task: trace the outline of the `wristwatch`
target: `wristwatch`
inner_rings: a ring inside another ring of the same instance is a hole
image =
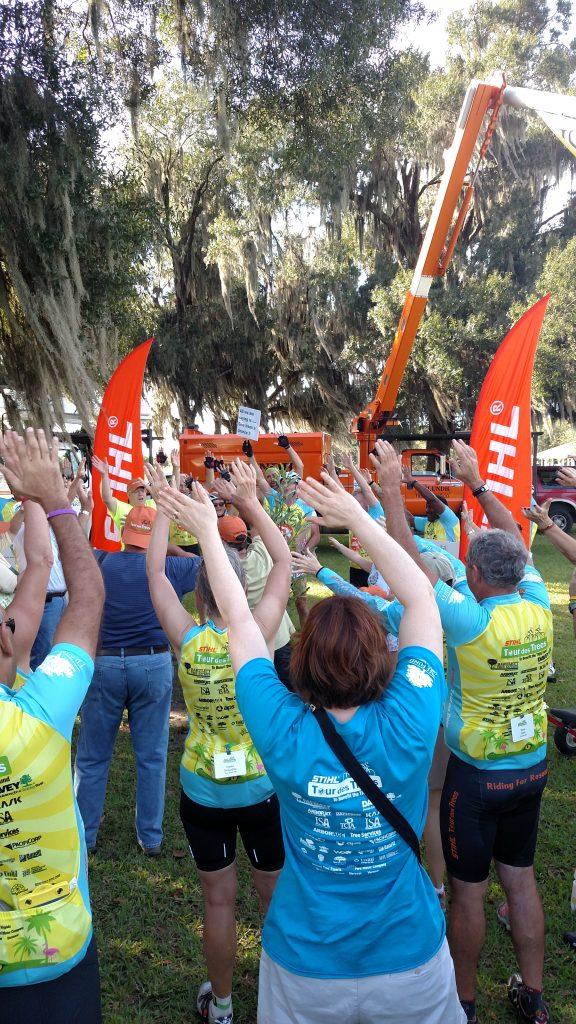
[[[477,497],[484,493],[488,491],[488,486],[484,483],[481,484],[481,485],[472,491],[473,497]]]
[[[568,608],[569,614],[573,615],[576,611],[576,597],[569,599]]]

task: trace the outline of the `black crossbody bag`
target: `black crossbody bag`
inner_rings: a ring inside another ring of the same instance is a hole
[[[346,743],[334,727],[325,710],[313,705],[309,705],[321,729],[327,743],[341,763],[361,790],[379,812],[409,846],[420,864],[422,859],[419,840],[411,825],[403,815],[377,786],[356,758]]]

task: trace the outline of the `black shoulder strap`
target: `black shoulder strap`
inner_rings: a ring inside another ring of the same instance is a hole
[[[410,824],[404,816],[377,786],[359,762],[333,725],[324,709],[310,706],[329,746],[361,790],[380,813],[404,840],[421,863],[421,852],[418,837]]]

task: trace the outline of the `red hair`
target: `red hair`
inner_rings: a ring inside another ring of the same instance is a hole
[[[387,634],[381,621],[360,598],[335,596],[321,601],[310,610],[291,657],[290,676],[295,689],[307,702],[326,707],[349,708],[378,699],[387,685],[390,672],[390,664],[387,643]]]

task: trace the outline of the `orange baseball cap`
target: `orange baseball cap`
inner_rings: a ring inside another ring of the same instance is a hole
[[[156,510],[147,506],[141,506],[131,510],[126,519],[122,532],[122,541],[125,545],[128,544],[146,549],[149,544],[152,528],[156,514]]]
[[[247,537],[247,527],[243,520],[237,516],[223,515],[218,521],[218,527],[222,542],[231,544],[244,542]]]
[[[146,481],[140,477],[131,479],[127,486],[127,491],[128,495],[133,491],[141,487],[147,488]]]

